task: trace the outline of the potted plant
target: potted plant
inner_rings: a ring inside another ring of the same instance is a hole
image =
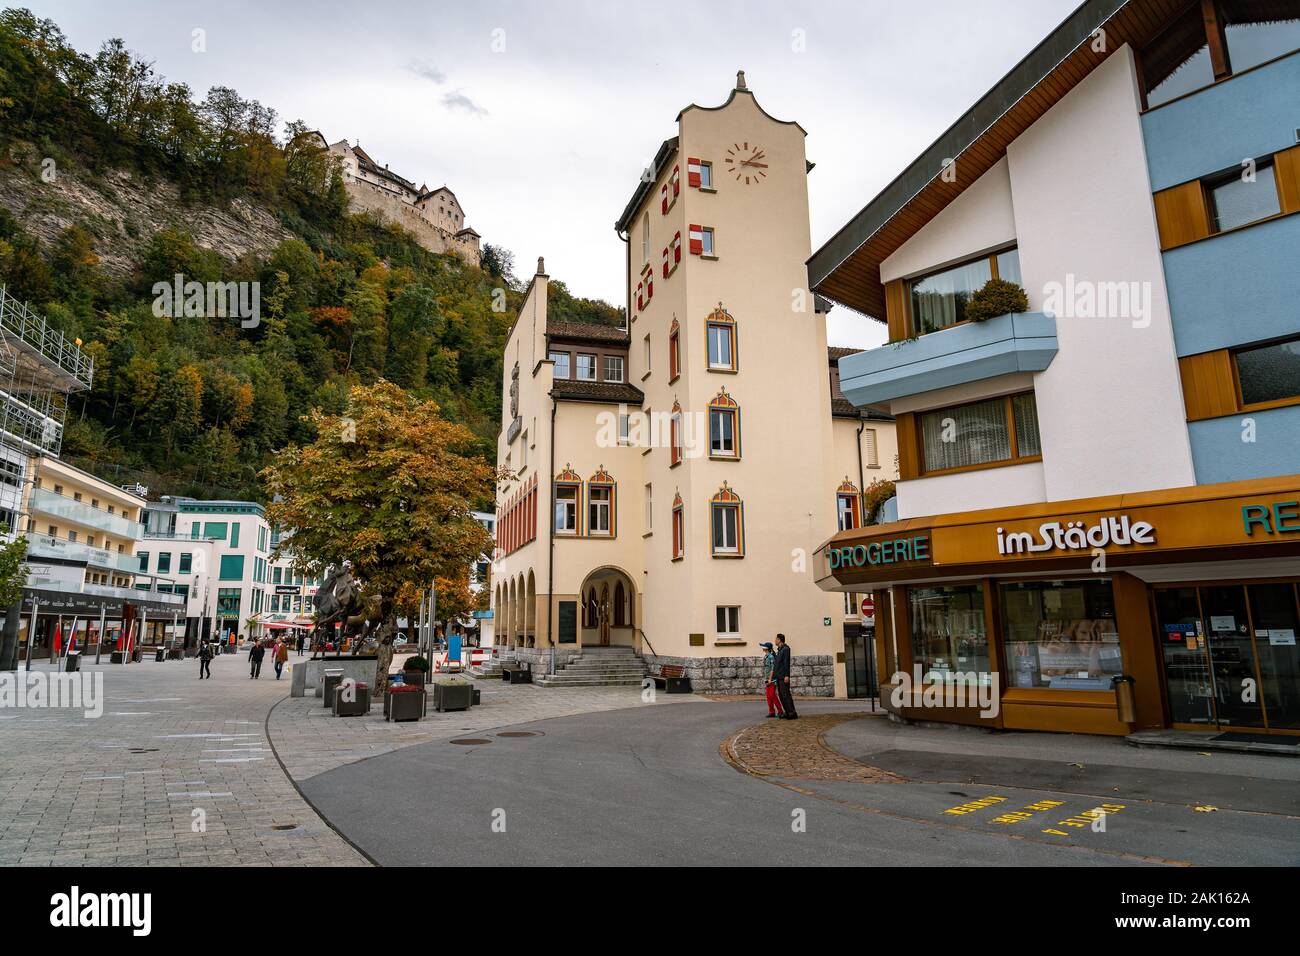
[[[423,686],[403,683],[390,686],[385,698],[385,718],[389,721],[420,720],[426,711],[427,697]]]
[[[1029,306],[1025,290],[1016,283],[1006,280],[993,278],[987,281],[983,287],[971,294],[966,304],[964,315],[968,321],[979,322],[1005,315],[1028,312]]]
[[[402,676],[405,684],[423,687],[426,682],[427,675],[431,668],[430,660],[420,655],[415,655],[404,662]]]
[[[464,710],[468,710],[472,704],[473,693],[473,687],[467,679],[459,677],[450,677],[433,683],[435,709],[440,712]]]

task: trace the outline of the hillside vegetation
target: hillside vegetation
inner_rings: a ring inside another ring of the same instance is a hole
[[[482,454],[492,461],[500,419],[501,354],[522,294],[509,251],[487,242],[481,268],[424,249],[398,227],[349,212],[341,174],[300,121],[288,122],[278,135],[275,111],[221,86],[198,98],[184,83],[168,82],[116,39],[91,56],[71,48],[56,25],[17,8],[0,12],[0,281],[95,357],[94,390],[72,401],[63,457],[112,481],[140,480],[159,493],[262,498],[256,475],[276,448],[313,438],[302,417],[313,407],[338,415],[349,385],[385,379],[440,405],[445,416],[472,429]],[[154,285],[178,275],[201,282],[260,282],[260,323],[245,329],[237,318],[179,317],[154,308]],[[607,303],[576,297],[555,280],[549,304],[552,314],[584,321],[618,323],[621,312]]]

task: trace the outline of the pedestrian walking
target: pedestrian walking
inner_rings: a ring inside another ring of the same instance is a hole
[[[265,650],[259,642],[254,642],[249,654],[250,668],[250,679],[258,679],[260,676],[260,670],[265,654]]]
[[[289,657],[288,643],[282,640],[277,640],[274,651],[274,664],[277,681],[281,679],[283,668]]]
[[[297,652],[298,656],[302,656],[303,654],[306,641],[306,637],[304,632],[300,630],[297,639]]]
[[[786,642],[784,634],[779,633],[775,635],[776,647],[776,656],[773,669],[773,674],[776,684],[781,710],[781,719],[798,719],[790,687],[791,661],[791,651]]]
[[[207,641],[203,641],[199,650],[200,668],[200,679],[210,678],[210,664],[212,657],[212,649]]]
[[[759,645],[765,652],[763,663],[763,672],[766,700],[769,712],[767,718],[780,717],[783,712],[774,677],[774,670],[776,659],[774,645],[770,642],[764,642]]]

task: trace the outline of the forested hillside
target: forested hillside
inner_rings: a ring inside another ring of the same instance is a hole
[[[523,290],[512,274],[513,255],[487,238],[482,269],[420,248],[405,232],[367,216],[349,215],[341,174],[299,120],[279,128],[275,111],[228,88],[212,88],[200,99],[183,83],[169,82],[115,39],[90,56],[70,48],[56,25],[13,8],[0,14],[0,281],[95,357],[94,391],[72,401],[63,457],[112,481],[141,480],[155,493],[262,497],[256,475],[273,449],[312,438],[301,417],[313,406],[337,414],[349,384],[385,378],[441,405],[445,416],[472,428],[486,457],[493,459],[500,412],[501,353]],[[260,282],[260,323],[244,329],[237,318],[177,318],[155,311],[153,286],[178,274],[202,282]],[[585,321],[619,322],[619,310],[607,303],[574,297],[555,280],[549,305],[553,313]],[[312,124],[337,127],[336,117],[312,117]]]

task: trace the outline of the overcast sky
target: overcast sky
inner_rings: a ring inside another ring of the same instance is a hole
[[[192,2],[184,0],[26,0],[33,12],[56,20],[77,49],[92,53],[106,37],[120,37],[170,80],[186,82],[201,96],[211,85],[228,85],[278,111],[281,122],[299,117],[334,141],[345,137],[414,182],[450,186],[483,239],[514,251],[519,274],[528,276],[542,254],[550,274],[580,294],[622,303],[624,252],[612,226],[661,141],[676,133],[675,115],[686,104],[719,105],[742,68],[759,103],[776,118],[797,120],[808,132],[807,154],[818,165],[809,178],[814,251],[1069,13],[1079,0],[705,0],[670,3],[594,0],[473,0],[466,2],[291,0]],[[882,326],[838,308],[832,313],[831,344],[869,346],[884,340]],[[194,30],[205,30],[206,52],[192,51]]]

